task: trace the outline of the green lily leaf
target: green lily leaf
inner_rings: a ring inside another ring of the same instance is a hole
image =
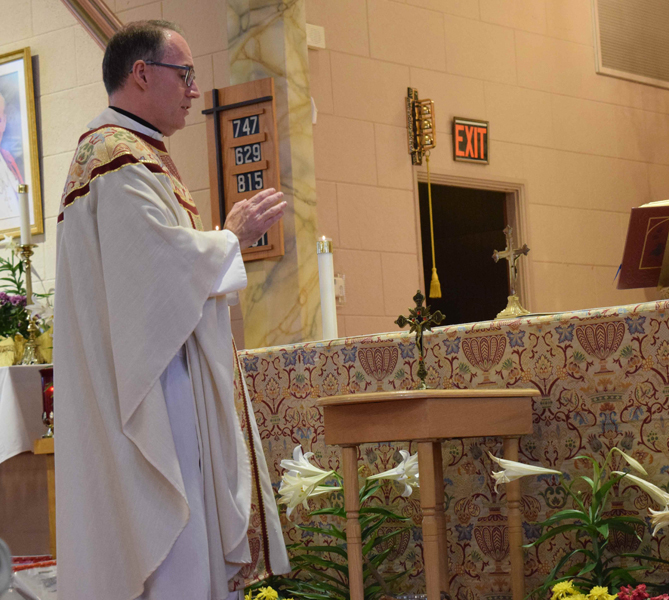
[[[583,525],[575,524],[567,524],[555,527],[530,544],[527,544],[526,547],[530,547],[538,545],[542,543],[546,540],[565,532],[574,530],[583,529]]]
[[[344,532],[340,529],[333,525],[330,525],[329,528],[321,527],[302,526],[298,526],[298,529],[309,532],[316,533],[323,535],[330,536],[346,541],[346,536]]]

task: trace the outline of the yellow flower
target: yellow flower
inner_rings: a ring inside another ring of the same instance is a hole
[[[617,596],[611,595],[608,592],[608,588],[601,586],[594,586],[591,590],[587,596],[587,600],[611,600]]]
[[[257,594],[256,600],[278,600],[278,593],[273,588],[269,587],[262,587],[259,591],[258,596]]]
[[[577,593],[577,590],[573,586],[573,580],[559,582],[552,587],[552,595],[551,600],[560,600],[571,596],[572,595]]]
[[[252,600],[252,591],[249,592],[249,593],[245,595],[244,600]]]

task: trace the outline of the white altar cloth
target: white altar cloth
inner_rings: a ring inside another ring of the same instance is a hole
[[[22,452],[32,451],[34,442],[46,432],[46,428],[42,423],[42,388],[39,370],[52,365],[38,365],[26,366],[16,365],[8,367],[0,367],[0,463]]]

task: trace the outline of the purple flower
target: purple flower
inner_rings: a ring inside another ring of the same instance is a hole
[[[2,304],[9,302],[9,296],[6,292],[2,291],[0,291],[0,303],[4,303]]]
[[[9,297],[9,299],[10,303],[15,306],[25,306],[26,301],[26,297],[21,295],[13,295]]]

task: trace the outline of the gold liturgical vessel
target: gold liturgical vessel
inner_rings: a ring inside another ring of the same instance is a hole
[[[406,99],[406,109],[408,140],[408,151],[411,156],[413,165],[422,165],[423,155],[426,160],[428,194],[429,206],[432,255],[432,274],[429,293],[429,298],[441,298],[441,289],[435,262],[434,232],[430,172],[429,164],[430,150],[436,146],[436,130],[435,123],[434,102],[429,99],[419,100],[418,91],[414,88],[408,88],[408,93]]]
[[[507,259],[510,292],[507,307],[497,315],[496,319],[506,319],[529,314],[529,311],[522,307],[516,292],[516,285],[518,270],[517,262],[520,257],[529,253],[530,249],[525,243],[521,248],[513,249],[513,244],[512,227],[507,225],[504,230],[506,241],[506,249],[503,251],[494,251],[492,257],[496,263],[501,259]]]

